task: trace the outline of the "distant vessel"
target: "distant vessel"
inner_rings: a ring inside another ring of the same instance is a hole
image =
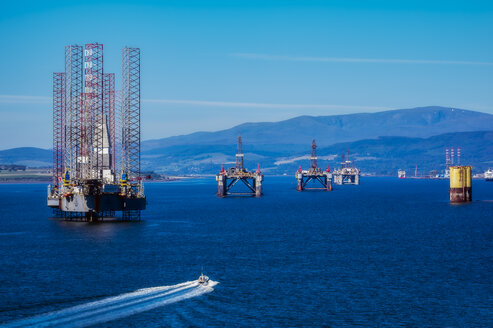
[[[398,177],[399,179],[403,179],[406,178],[406,171],[402,170],[398,170]]]
[[[209,281],[209,277],[205,275],[203,273],[199,276],[198,280],[199,284],[206,285],[207,285]]]
[[[484,177],[486,181],[493,181],[493,169],[489,168],[491,169],[489,169],[484,173]]]

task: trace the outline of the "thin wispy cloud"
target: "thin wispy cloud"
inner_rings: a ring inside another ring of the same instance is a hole
[[[369,110],[381,110],[388,109],[383,107],[348,105],[326,104],[293,104],[271,103],[245,102],[216,101],[200,100],[189,100],[167,99],[144,99],[143,102],[150,103],[161,103],[166,104],[187,105],[201,106],[216,107],[227,107],[250,108],[295,109],[346,109]]]
[[[192,106],[215,107],[242,108],[290,109],[330,109],[353,110],[383,110],[388,109],[384,107],[349,105],[327,104],[297,104],[275,103],[244,102],[224,101],[197,100],[177,99],[142,99],[143,103],[165,104],[174,105],[187,105]],[[14,95],[0,95],[0,103],[7,104],[42,104],[51,103],[52,97],[42,96]]]
[[[386,59],[364,58],[340,57],[321,57],[299,56],[292,56],[274,55],[251,53],[232,53],[231,56],[239,58],[255,60],[276,61],[312,62],[343,63],[371,63],[394,64],[426,64],[449,65],[464,65],[487,66],[493,66],[493,62],[471,61],[443,60],[412,59]]]

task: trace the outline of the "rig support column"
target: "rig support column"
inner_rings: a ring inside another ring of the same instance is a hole
[[[255,196],[258,197],[262,196],[262,187],[263,175],[260,174],[256,176],[254,181],[255,185]]]
[[[332,174],[330,172],[326,172],[325,175],[325,180],[326,190],[328,191],[332,191]]]
[[[450,203],[457,203],[468,202],[472,201],[472,166],[450,166]]]
[[[303,175],[301,171],[301,166],[299,170],[299,171],[296,172],[297,186],[297,191],[302,191],[303,189]]]
[[[219,173],[216,177],[216,179],[218,183],[218,191],[217,195],[220,197],[225,197],[226,195],[227,183],[227,179],[226,175],[220,174]]]

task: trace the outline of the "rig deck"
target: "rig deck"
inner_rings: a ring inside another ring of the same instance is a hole
[[[98,185],[97,183],[85,181],[77,184],[62,186],[61,189],[48,187],[48,206],[52,208],[54,217],[64,218],[70,220],[79,219],[77,220],[98,221],[107,218],[117,218],[114,212],[121,212],[120,219],[125,221],[136,220],[140,220],[140,211],[146,209],[146,199],[143,192],[143,188],[142,184],[128,184],[123,185],[113,184]]]
[[[319,190],[332,191],[332,174],[329,172],[318,170],[320,171],[302,171],[298,170],[296,174],[297,184],[297,191],[312,190]],[[318,181],[322,187],[306,187],[310,181]]]

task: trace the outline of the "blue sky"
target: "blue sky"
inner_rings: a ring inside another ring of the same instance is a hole
[[[142,48],[142,114],[143,140],[195,132],[199,130],[212,131],[227,128],[246,121],[276,121],[300,115],[327,115],[432,105],[450,106],[493,113],[493,4],[488,1],[340,1],[107,1],[17,2],[3,3],[0,15],[0,60],[3,66],[0,82],[0,149],[23,146],[51,147],[51,110],[52,72],[64,70],[64,45],[99,42],[104,44],[105,72],[116,72],[118,88],[121,66],[121,48],[128,45]]]

